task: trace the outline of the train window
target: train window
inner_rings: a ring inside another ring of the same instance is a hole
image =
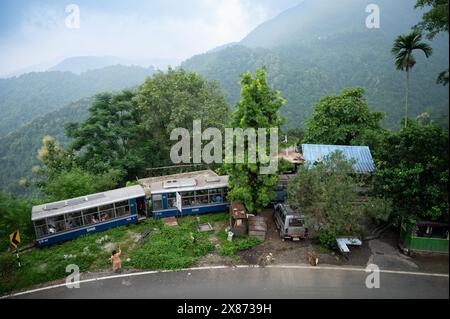
[[[118,217],[123,216],[130,215],[130,209],[128,200],[126,201],[118,202],[114,204],[115,206],[115,210],[117,218]]]
[[[87,209],[82,211],[83,215],[83,219],[84,225],[96,224],[96,223],[100,222],[100,219],[98,211],[98,207],[93,208]]]
[[[167,196],[167,204],[168,208],[172,208],[175,207],[176,201],[176,193],[168,193]]]
[[[48,231],[46,221],[45,219],[41,219],[34,222],[35,229],[36,233],[36,237],[39,238],[46,236],[48,233]]]
[[[196,198],[196,204],[207,204],[208,202],[208,190],[198,190],[200,191],[196,191],[196,195],[195,200]]]
[[[50,217],[47,218],[48,232],[51,234],[58,232],[64,231],[65,229],[65,222],[64,215],[58,215],[60,216]]]
[[[156,195],[153,195],[152,198],[152,209],[155,210],[159,210],[163,208],[162,201],[162,195],[160,194]]]
[[[65,230],[70,230],[70,229],[79,227],[83,226],[82,216],[81,215],[81,211],[77,212],[74,212],[66,214]]]
[[[194,192],[192,191],[190,192],[181,192],[182,202],[183,207],[192,206],[196,205],[195,204],[195,199]]]
[[[110,209],[114,208],[114,205],[112,204],[107,204],[109,205],[100,206],[99,209],[101,211],[109,210]]]
[[[115,212],[113,203],[108,205],[101,206],[99,207],[100,221],[102,222],[115,218]]]

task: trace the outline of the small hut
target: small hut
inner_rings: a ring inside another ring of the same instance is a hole
[[[244,236],[247,234],[248,228],[248,221],[247,212],[244,205],[240,202],[234,200],[231,204],[229,209],[230,213],[230,223],[231,231],[233,232],[234,236]]]

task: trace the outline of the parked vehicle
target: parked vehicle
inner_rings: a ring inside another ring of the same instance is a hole
[[[304,225],[304,217],[290,207],[286,204],[277,204],[274,208],[273,217],[278,231],[280,236],[283,240],[288,239],[297,240],[306,238],[308,235],[308,229]]]

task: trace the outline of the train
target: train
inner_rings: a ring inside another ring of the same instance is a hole
[[[32,221],[36,238],[36,247],[43,247],[69,240],[82,235],[95,233],[115,227],[132,224],[150,218],[177,217],[225,211],[229,208],[227,193],[228,176],[220,176],[210,170],[199,171],[142,179],[138,181],[138,185],[120,188],[103,192],[35,206],[32,207]]]

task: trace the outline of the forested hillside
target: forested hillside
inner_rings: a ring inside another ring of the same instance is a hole
[[[61,108],[70,103],[103,91],[113,91],[135,86],[143,81],[148,76],[154,72],[153,68],[145,68],[133,66],[123,66],[117,65],[95,70],[85,72],[79,75],[68,72],[35,72],[16,77],[5,79],[0,79],[0,136],[4,136],[37,117]]]
[[[321,0],[307,0],[298,6],[286,11],[274,19],[259,26],[237,45],[192,57],[181,65],[189,70],[195,70],[208,79],[217,80],[228,94],[229,102],[236,103],[239,98],[239,76],[247,70],[253,70],[263,65],[267,66],[269,82],[282,92],[287,102],[281,113],[288,120],[287,125],[292,128],[302,124],[311,114],[314,104],[324,95],[337,93],[347,87],[361,86],[365,87],[370,106],[375,111],[382,111],[388,113],[383,123],[388,128],[398,128],[403,113],[405,81],[405,74],[395,69],[393,58],[390,51],[395,37],[401,33],[406,33],[420,20],[421,12],[414,9],[415,0],[378,1],[381,13],[380,29],[367,29],[364,22],[368,14],[365,10],[368,1],[358,0],[347,0],[336,2]],[[414,117],[424,112],[428,112],[433,120],[448,128],[448,88],[436,84],[436,79],[439,72],[448,67],[448,37],[440,35],[431,43],[434,50],[433,54],[428,60],[419,52],[414,54],[417,62],[411,75],[410,117]]]
[[[40,162],[36,159],[37,151],[41,145],[43,137],[47,135],[55,137],[62,145],[66,144],[68,140],[64,133],[64,126],[67,121],[81,121],[87,116],[87,110],[93,99],[91,98],[85,98],[58,110],[49,113],[35,119],[9,135],[0,138],[0,173],[2,177],[2,182],[1,189],[7,190],[15,194],[22,194],[26,192],[30,195],[35,190],[31,189],[27,190],[19,185],[19,180],[23,178],[28,179],[32,176],[32,167]]]

